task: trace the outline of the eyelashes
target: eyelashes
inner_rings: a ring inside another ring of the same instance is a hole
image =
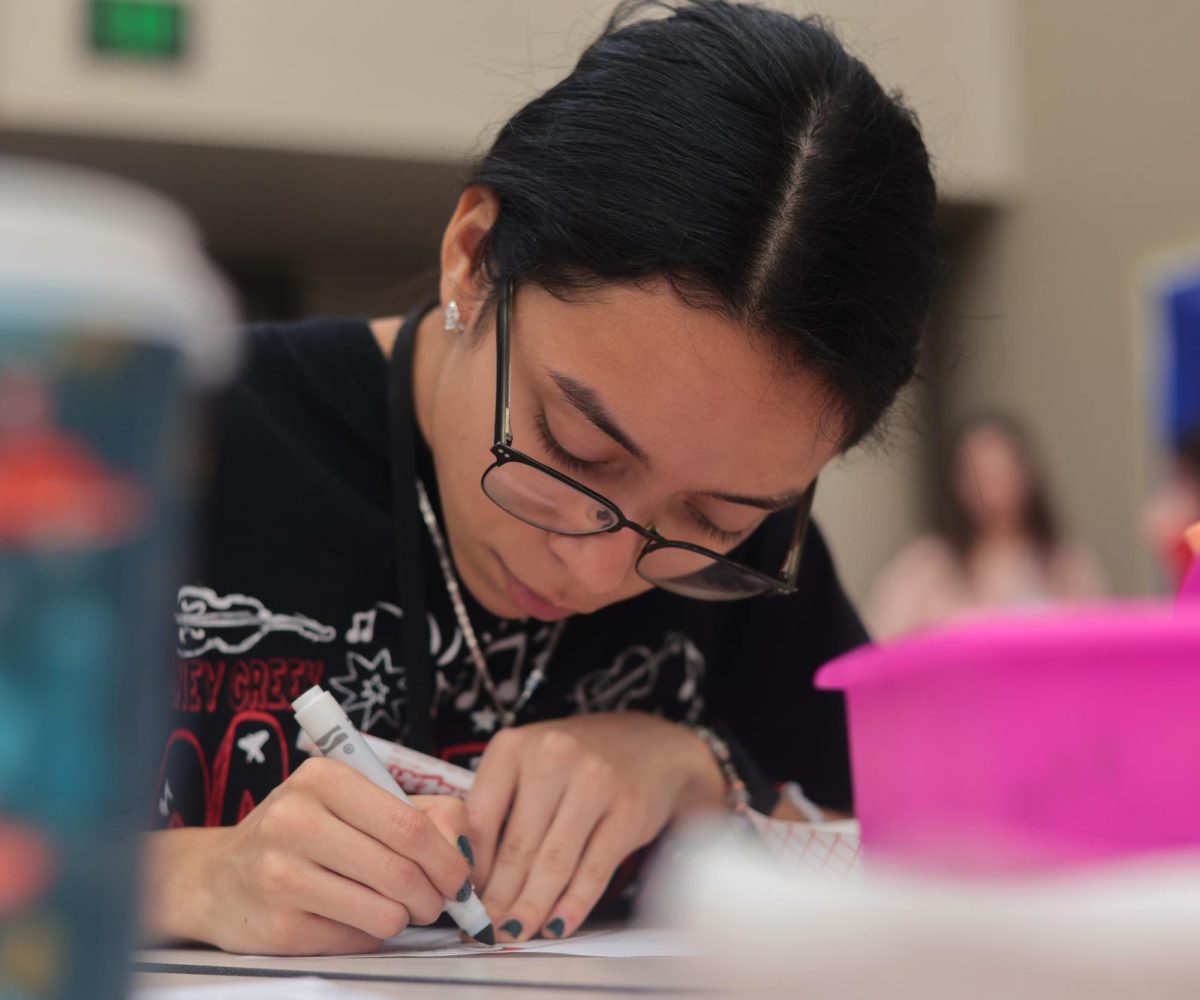
[[[611,463],[585,460],[566,450],[554,437],[550,429],[544,410],[539,410],[535,417],[535,427],[542,444],[553,461],[563,467],[566,471],[578,474],[597,473]],[[752,529],[745,529],[738,531],[727,531],[715,525],[696,508],[687,504],[688,515],[696,526],[714,540],[717,544],[728,547],[732,547],[746,538]]]
[[[543,445],[553,458],[569,471],[579,473],[595,472],[608,463],[588,461],[569,452],[561,446],[551,433],[544,411],[538,411],[535,420],[537,430]]]
[[[697,509],[688,505],[690,515],[696,524],[722,545],[732,546],[741,541],[749,534],[749,530],[729,531],[720,528],[713,524]]]

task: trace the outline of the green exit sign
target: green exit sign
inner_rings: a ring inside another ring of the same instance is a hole
[[[147,0],[89,0],[89,36],[91,49],[99,55],[153,61],[171,61],[180,58],[184,52],[187,21],[185,4]]]

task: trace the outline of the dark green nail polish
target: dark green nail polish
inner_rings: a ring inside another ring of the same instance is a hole
[[[519,937],[523,929],[523,924],[518,919],[511,919],[500,926],[500,930],[514,938]]]
[[[464,835],[458,837],[457,844],[458,848],[472,869],[474,868],[476,863],[472,848],[469,839]]]
[[[565,930],[565,921],[561,918],[555,918],[546,925],[546,930],[552,937],[559,938],[562,936]]]
[[[460,903],[465,902],[470,896],[473,890],[469,879],[464,882],[462,887],[458,892],[456,896],[456,901]]]

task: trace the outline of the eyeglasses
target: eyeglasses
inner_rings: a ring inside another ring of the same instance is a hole
[[[511,278],[504,282],[497,321],[497,378],[494,437],[491,450],[495,462],[484,472],[481,482],[484,493],[504,511],[535,527],[561,535],[588,536],[630,529],[647,540],[634,566],[639,575],[651,584],[686,597],[704,600],[731,600],[767,594],[794,593],[816,481],[801,496],[787,552],[779,573],[775,577],[697,544],[665,538],[654,530],[627,519],[613,501],[562,473],[513,448],[510,407],[510,359],[511,313],[514,284]]]

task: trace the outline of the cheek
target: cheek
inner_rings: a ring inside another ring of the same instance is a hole
[[[981,495],[983,491],[981,482],[974,468],[969,466],[961,466],[955,478],[955,488],[959,499],[968,510],[976,512],[983,506]]]
[[[1027,489],[1023,471],[1016,463],[1006,462],[994,469],[991,480],[990,488],[995,504],[1007,510],[1019,508],[1025,501]]]
[[[487,348],[457,360],[453,368],[446,372],[432,405],[432,449],[435,455],[444,521],[455,561],[466,583],[482,599],[496,584],[496,569],[490,550],[497,550],[506,561],[544,544],[544,535],[501,510],[482,491],[480,478],[493,461],[489,450],[493,440],[494,410],[494,356]]]
[[[492,506],[479,486],[481,476],[491,462],[490,452],[493,407],[488,395],[474,391],[475,381],[468,371],[449,381],[445,390],[438,395],[433,408],[433,439],[430,443],[435,456],[443,505],[449,518],[454,511],[478,514],[485,504]]]

